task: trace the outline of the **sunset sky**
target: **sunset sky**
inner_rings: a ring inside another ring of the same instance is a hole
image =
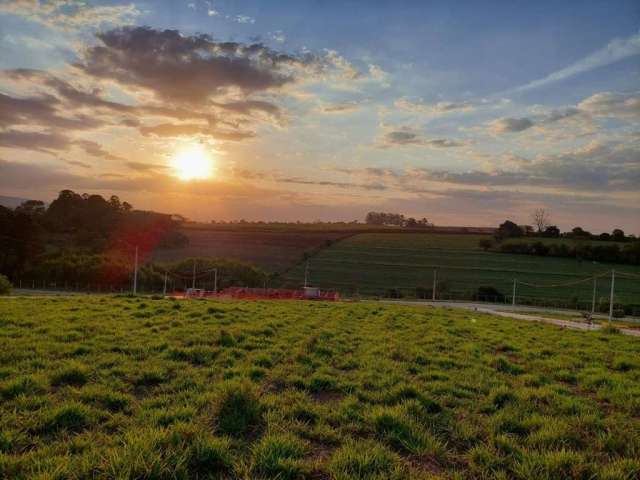
[[[617,227],[640,235],[640,5],[639,1],[533,2],[212,1],[197,0],[132,2],[0,0],[0,195],[50,200],[63,188],[106,195],[116,194],[139,208],[183,214],[192,219],[304,220],[362,220],[368,210],[393,211],[427,219],[441,225],[494,225],[508,218],[527,224],[533,209],[546,206],[561,229],[579,225],[597,232]]]

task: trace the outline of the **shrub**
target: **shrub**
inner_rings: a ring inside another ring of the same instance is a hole
[[[12,285],[10,281],[4,275],[0,274],[0,295],[5,294],[10,294],[12,289]]]
[[[242,437],[255,432],[261,428],[263,420],[263,413],[256,388],[248,382],[230,381],[224,384],[213,406],[213,414],[215,427],[218,432],[236,437]]]
[[[495,288],[490,286],[480,286],[477,290],[472,296],[472,300],[477,301],[485,301],[496,302],[501,303],[505,301],[505,296],[499,291]]]

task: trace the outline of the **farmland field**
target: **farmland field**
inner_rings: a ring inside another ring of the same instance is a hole
[[[398,479],[402,478],[631,479],[640,476],[640,342],[613,332],[578,332],[538,323],[522,322],[466,311],[359,303],[178,301],[167,299],[89,296],[68,298],[0,298],[0,478],[130,479],[225,478]]]
[[[179,260],[189,257],[214,257],[245,261],[270,271],[282,271],[300,261],[305,253],[321,247],[325,247],[328,243],[344,237],[349,233],[313,231],[288,232],[284,231],[226,231],[206,229],[184,229],[183,233],[189,238],[189,245],[184,248],[166,249],[158,249],[153,254],[153,259],[159,261],[172,261]]]
[[[619,272],[640,275],[640,268],[635,266],[604,264],[573,259],[510,254],[484,251],[478,247],[479,240],[488,236],[434,234],[389,233],[385,234],[361,234],[348,238],[320,251],[310,262],[310,283],[326,288],[333,288],[349,293],[356,292],[367,295],[384,295],[391,287],[409,296],[415,295],[416,287],[431,289],[434,269],[437,269],[439,298],[470,298],[480,285],[496,287],[508,300],[512,293],[513,279],[531,284],[542,285],[570,283],[614,268]],[[518,286],[517,297],[521,300],[577,301],[583,305],[591,305],[593,283],[588,280],[584,283],[558,288],[537,288]],[[616,280],[616,302],[640,304],[640,276],[634,279],[620,276]],[[300,265],[287,273],[286,280],[289,285],[301,284],[305,266]],[[597,284],[597,298],[608,301],[610,277],[602,277]]]

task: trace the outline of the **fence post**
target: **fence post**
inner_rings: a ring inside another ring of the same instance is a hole
[[[166,296],[167,286],[168,275],[166,271],[165,272],[164,279],[163,296]]]
[[[432,297],[432,301],[435,301],[436,299],[437,278],[437,269],[434,269],[433,274],[433,278]]]
[[[514,277],[513,283],[513,287],[512,302],[512,306],[515,306],[516,304],[516,285],[517,281]]]
[[[611,283],[610,300],[609,316],[608,321],[609,321],[609,325],[611,325],[613,315],[614,295],[615,275],[615,271],[616,270],[612,269]]]

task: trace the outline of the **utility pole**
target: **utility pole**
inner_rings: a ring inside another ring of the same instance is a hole
[[[614,299],[614,294],[615,274],[615,270],[612,269],[611,284],[610,298],[609,319],[608,318],[609,324],[611,324],[613,315]]]
[[[593,285],[592,304],[591,314],[593,315],[595,312],[596,295],[597,283],[597,278],[594,274]]]
[[[304,287],[306,288],[308,285],[308,260],[305,265],[304,282]]]
[[[136,246],[135,249],[134,271],[133,290],[133,295],[137,295],[137,287],[138,267],[138,246]]]
[[[167,289],[167,285],[168,275],[167,271],[165,271],[164,278],[163,296],[166,296]]]
[[[214,293],[218,294],[217,293],[217,282],[218,270],[216,267],[214,270]]]
[[[195,289],[196,275],[196,261],[194,258],[193,265],[192,283],[192,289]]]
[[[512,306],[515,306],[516,304],[516,285],[517,281],[514,277],[513,283],[513,287],[512,302]]]
[[[433,274],[433,278],[432,297],[432,301],[435,301],[436,299],[437,278],[437,269],[434,269]]]

